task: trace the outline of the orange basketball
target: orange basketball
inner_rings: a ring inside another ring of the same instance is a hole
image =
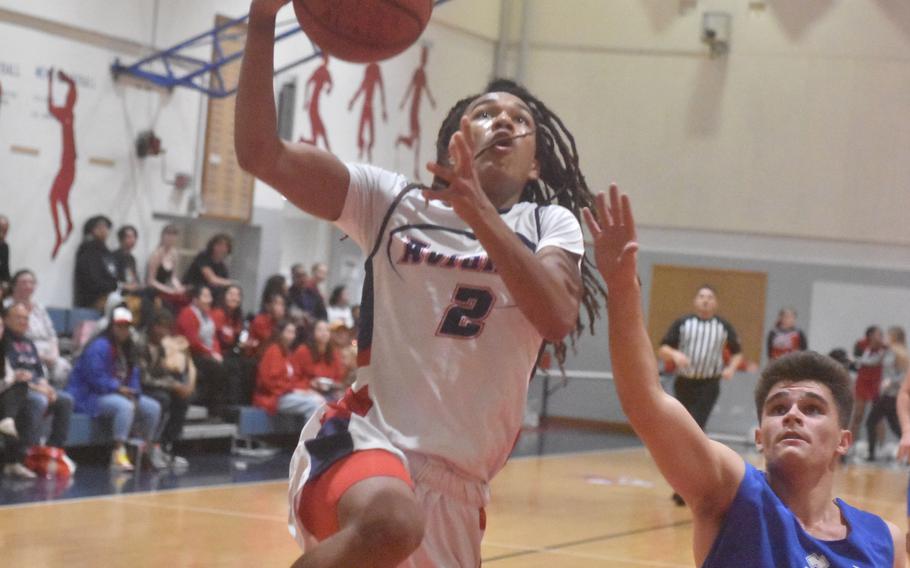
[[[359,63],[373,62],[391,57],[405,50],[417,40],[428,23],[433,7],[433,0],[294,0],[293,4],[296,15],[302,29],[313,42],[328,54],[339,59]]]

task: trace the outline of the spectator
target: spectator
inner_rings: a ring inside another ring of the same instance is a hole
[[[83,231],[83,240],[78,249],[76,255],[74,278],[74,302],[76,306],[81,307],[93,308],[102,312],[109,295],[118,289],[116,265],[112,254],[107,247],[106,242],[112,224],[109,218],[103,215],[97,215],[86,221]]]
[[[3,465],[3,475],[24,479],[33,479],[37,477],[35,473],[28,469],[24,464],[25,452],[20,440],[15,423],[15,418],[25,404],[28,389],[29,375],[26,371],[17,371],[13,370],[6,355],[7,345],[4,322],[0,316],[0,461]]]
[[[828,353],[828,357],[833,359],[844,367],[848,371],[852,370],[853,364],[844,348],[834,348]]]
[[[136,257],[132,254],[138,239],[138,232],[133,225],[124,225],[119,228],[117,232],[119,247],[112,253],[115,264],[119,289],[122,295],[121,301],[133,312],[134,320],[140,326],[144,325],[143,316],[150,317],[151,303],[144,293],[142,284],[138,274]]]
[[[132,338],[132,312],[122,306],[114,309],[110,323],[101,334],[90,343],[75,363],[67,390],[74,396],[76,410],[98,419],[112,420],[114,444],[110,464],[112,470],[131,471],[135,468],[127,454],[125,445],[133,429],[143,441],[139,452],[147,452],[156,433],[162,408],[155,399],[142,394],[137,350]]]
[[[284,298],[286,304],[288,297],[288,289],[286,280],[284,276],[280,274],[276,274],[269,277],[266,282],[261,296],[260,311],[266,311],[266,305],[269,299],[275,294],[281,294]]]
[[[694,313],[680,317],[669,328],[662,341],[659,354],[664,361],[675,365],[677,374],[674,384],[674,394],[703,431],[719,395],[721,379],[731,379],[742,360],[741,350],[735,329],[725,320],[717,316],[718,302],[714,288],[704,284],[697,291],[694,301]],[[731,355],[730,360],[725,363],[723,357],[725,346]],[[684,504],[678,494],[674,494],[673,499],[679,506]]]
[[[173,334],[174,317],[167,310],[159,310],[152,317],[143,340],[139,344],[139,362],[142,373],[141,382],[144,392],[159,403],[161,410],[160,436],[152,448],[150,456],[153,465],[158,469],[170,467],[184,467],[188,465],[186,458],[174,455],[174,445],[181,435],[191,397],[195,390],[196,372],[189,349],[189,343],[185,337]]]
[[[132,252],[138,240],[138,233],[135,227],[131,225],[123,225],[117,232],[117,236],[119,244],[119,248],[113,252],[113,256],[117,275],[118,282],[122,291],[132,293],[138,293],[142,290],[141,282],[138,275],[136,259]]]
[[[326,395],[339,392],[345,385],[349,372],[345,365],[338,345],[332,341],[332,333],[327,322],[320,320],[315,325],[308,341],[297,348],[293,356],[293,363],[307,383]]]
[[[226,405],[238,403],[239,397],[239,377],[228,374],[225,366],[220,344],[216,336],[216,327],[211,315],[212,307],[212,294],[208,287],[203,285],[192,290],[190,304],[182,309],[177,319],[176,329],[178,334],[183,335],[188,341],[194,364],[197,370],[197,387],[201,401],[214,410],[222,412]]]
[[[253,399],[254,405],[265,410],[271,414],[286,414],[297,415],[307,418],[326,400],[323,396],[312,390],[308,380],[300,374],[299,370],[293,363],[291,352],[293,342],[296,336],[296,326],[291,322],[284,321],[276,325],[274,336],[259,363],[255,393]]]
[[[308,276],[305,268],[303,264],[298,263],[291,266],[291,277],[292,283],[288,290],[289,313],[294,320],[299,324],[303,324],[305,315],[304,308],[305,303],[304,292],[308,283]]]
[[[277,324],[285,319],[286,315],[286,305],[284,296],[279,292],[275,292],[266,301],[263,307],[263,311],[254,318],[250,326],[250,343],[257,346],[255,353],[259,356],[263,355],[264,350],[268,347],[267,343],[274,333],[274,329]]]
[[[10,280],[10,269],[9,258],[10,254],[9,247],[6,237],[9,229],[9,219],[4,215],[0,215],[0,289],[6,287]]]
[[[855,402],[850,424],[850,428],[855,440],[859,440],[860,429],[867,406],[879,397],[883,373],[883,362],[887,349],[885,345],[883,333],[880,327],[874,325],[867,328],[863,339],[857,341],[854,347],[854,355],[857,374],[855,385]]]
[[[795,308],[785,307],[779,311],[778,318],[774,328],[769,332],[767,340],[767,351],[769,362],[792,352],[807,350],[806,338],[802,330],[796,326],[797,314]]]
[[[229,272],[225,261],[232,251],[232,242],[231,237],[222,233],[218,233],[209,240],[205,249],[197,255],[183,277],[183,283],[190,287],[207,286],[216,298],[220,298],[227,286],[233,283],[229,277]]]
[[[46,378],[37,347],[26,335],[29,324],[29,308],[23,303],[14,303],[7,309],[5,320],[7,339],[6,355],[13,370],[27,373],[29,378],[28,391],[25,404],[17,416],[17,426],[23,446],[30,448],[41,445],[45,416],[50,415],[52,419],[51,433],[46,445],[59,448],[64,447],[67,439],[74,402],[69,393],[55,389]],[[74,472],[75,466],[72,462],[68,462]]]
[[[16,272],[11,279],[11,296],[3,302],[6,307],[14,303],[23,303],[29,311],[28,327],[25,336],[35,344],[42,362],[47,370],[45,374],[53,385],[63,388],[71,370],[71,362],[60,354],[58,337],[52,321],[46,309],[41,303],[34,299],[34,293],[37,287],[37,280],[35,274],[30,270],[24,269]]]
[[[169,224],[162,229],[159,244],[149,257],[147,266],[146,285],[160,298],[163,305],[175,313],[186,304],[186,289],[177,277],[176,272],[178,257],[176,246],[179,235],[179,230],[175,225]]]
[[[348,329],[353,329],[355,324],[353,314],[349,303],[349,299],[344,285],[339,285],[333,289],[329,299],[329,304],[327,308],[327,321],[332,322],[340,319]]]
[[[894,326],[888,329],[887,351],[884,357],[883,362],[881,394],[873,404],[866,423],[868,442],[868,461],[875,461],[877,442],[884,437],[884,429],[879,429],[882,419],[886,419],[893,433],[900,439],[902,432],[897,413],[897,396],[910,365],[910,357],[907,349],[905,332],[902,327]]]
[[[320,286],[325,281],[327,274],[327,266],[323,263],[318,263],[313,265],[312,270],[312,275],[305,288],[303,289],[300,306],[306,317],[308,325],[312,325],[316,320],[327,320],[328,317],[324,298]]]
[[[226,370],[229,375],[239,377],[240,385],[239,404],[245,405],[251,402],[255,384],[256,368],[256,360],[245,353],[254,352],[258,343],[249,338],[249,332],[242,311],[242,289],[236,285],[231,285],[226,290],[224,295],[212,312],[212,318],[216,327],[216,336],[219,343]]]

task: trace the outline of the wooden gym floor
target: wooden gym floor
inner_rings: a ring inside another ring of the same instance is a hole
[[[0,555],[4,566],[36,567],[75,566],[131,567],[288,566],[297,556],[296,546],[286,531],[286,481],[262,482],[15,505],[0,508]],[[690,552],[691,524],[688,509],[675,507],[669,497],[671,492],[642,447],[512,459],[495,480],[483,548],[484,565],[496,568],[688,567],[693,565]],[[853,464],[841,470],[837,494],[850,503],[879,514],[906,528],[905,505],[907,470]]]

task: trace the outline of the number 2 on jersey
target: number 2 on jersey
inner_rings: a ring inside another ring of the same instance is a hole
[[[437,331],[437,335],[441,335],[459,338],[473,338],[479,336],[485,325],[483,320],[489,316],[495,301],[493,294],[489,289],[464,286],[459,285],[454,292],[452,302],[447,309]]]

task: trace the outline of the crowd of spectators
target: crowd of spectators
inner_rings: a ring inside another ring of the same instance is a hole
[[[106,245],[114,225],[107,216],[97,215],[87,219],[75,258],[73,306],[97,312],[98,320],[88,320],[83,339],[58,337],[49,309],[36,299],[39,277],[26,267],[12,273],[9,262],[8,219],[0,215],[0,297],[3,309],[0,321],[0,462],[4,475],[28,480],[46,474],[30,457],[51,455],[66,465],[58,470],[72,474],[77,467],[65,452],[73,412],[86,414],[103,423],[113,442],[109,465],[113,471],[132,471],[139,465],[155,469],[188,467],[187,459],[175,453],[190,405],[206,406],[210,414],[230,421],[239,405],[254,405],[269,413],[308,416],[323,402],[337,398],[353,380],[356,356],[355,330],[357,322],[344,287],[335,287],[328,303],[323,290],[328,270],[324,263],[313,265],[311,278],[302,264],[293,265],[289,279],[277,273],[266,280],[257,313],[243,314],[243,288],[230,276],[229,259],[233,244],[228,234],[215,234],[179,278],[179,230],[175,225],[166,225],[146,263],[144,278],[134,253],[140,234],[134,225],[123,225],[116,230],[118,246],[114,251]]]

